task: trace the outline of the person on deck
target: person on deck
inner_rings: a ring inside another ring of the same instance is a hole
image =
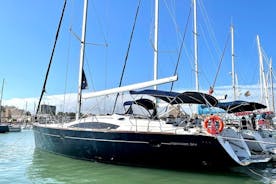
[[[251,118],[251,121],[253,130],[256,130],[256,115],[254,112]]]
[[[241,128],[245,130],[247,129],[247,122],[244,116],[243,116],[241,120]]]

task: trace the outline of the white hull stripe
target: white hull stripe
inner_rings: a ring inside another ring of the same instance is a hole
[[[142,141],[135,141],[121,140],[117,140],[103,139],[87,138],[78,137],[66,136],[54,135],[56,134],[41,133],[48,136],[50,136],[60,138],[80,140],[94,141],[105,142],[109,142],[124,143],[128,143],[145,144],[150,144],[150,142]],[[160,145],[165,145],[182,146],[197,146],[197,144],[195,143],[189,143],[175,142],[172,142],[168,143],[160,143]]]
[[[48,136],[49,136],[61,138],[71,139],[80,140],[96,141],[103,142],[118,142],[133,143],[148,144],[148,142],[142,141],[133,141],[121,140],[117,140],[103,139],[87,138],[78,137],[66,136],[54,135],[56,134],[41,133]]]

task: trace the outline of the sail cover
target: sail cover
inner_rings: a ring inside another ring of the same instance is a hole
[[[171,104],[181,104],[185,103],[192,104],[204,104],[212,106],[215,106],[218,102],[216,98],[210,95],[204,93],[187,91],[182,93],[165,91],[157,90],[152,90],[148,89],[150,90],[136,91],[130,91],[130,94],[135,95],[149,95],[167,102]]]
[[[219,103],[215,106],[221,108],[225,110],[229,113],[233,113],[247,111],[252,111],[260,109],[266,108],[266,106],[262,104],[255,102],[250,102],[238,100],[239,101],[223,102]]]

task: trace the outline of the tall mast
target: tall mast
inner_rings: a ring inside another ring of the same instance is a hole
[[[259,57],[260,71],[259,69],[260,73],[260,82],[261,86],[260,84],[261,94],[261,100],[262,102],[263,98],[265,98],[265,102],[269,110],[268,92],[267,88],[267,84],[264,70],[263,62],[263,58],[262,51],[261,49],[259,36],[257,34],[257,41]],[[263,92],[263,88],[264,88],[265,94],[264,96]]]
[[[78,104],[76,116],[76,120],[78,120],[80,116],[81,108],[82,89],[82,79],[83,65],[84,61],[85,47],[86,31],[87,13],[88,0],[84,0],[83,16],[82,31],[81,44],[80,53],[80,57],[79,74],[78,91]]]
[[[198,73],[198,53],[197,32],[197,15],[196,4],[196,0],[193,0],[194,14],[194,56],[195,72],[195,83],[196,91],[199,91]]]
[[[3,95],[4,83],[5,79],[3,79],[1,92],[0,105],[0,123],[1,125],[1,121],[2,115],[1,117],[2,111],[2,99]]]
[[[155,0],[155,15],[154,32],[154,80],[157,80],[158,74],[158,25],[159,9],[159,0]],[[154,87],[155,91],[157,88],[156,84]]]
[[[261,65],[262,59],[262,54],[260,46],[260,42],[258,34],[256,38],[257,42],[258,49],[259,61],[259,75],[260,91],[260,99],[262,103],[263,98],[264,94],[263,96],[263,85],[262,81],[263,83],[262,78],[262,70],[261,66],[263,65]]]
[[[230,28],[231,32],[231,50],[232,66],[232,81],[233,95],[233,99],[235,102],[236,98],[236,84],[235,80],[236,82],[235,77],[235,70],[234,55],[235,57],[234,52],[234,29],[232,24]]]
[[[272,99],[271,98],[272,102],[272,109],[271,109],[274,113],[275,111],[274,96],[274,92],[273,77],[273,73],[272,62],[272,58],[270,58],[270,73],[269,71],[270,76],[270,80],[271,86],[270,84],[271,89],[271,93]]]

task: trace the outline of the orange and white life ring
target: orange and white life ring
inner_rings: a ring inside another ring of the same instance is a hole
[[[211,116],[206,118],[203,123],[204,128],[206,128],[207,132],[211,134],[220,134],[218,133],[222,132],[223,128],[224,128],[224,124],[222,120],[219,116],[215,115],[211,115]],[[218,122],[218,127],[217,125]]]

